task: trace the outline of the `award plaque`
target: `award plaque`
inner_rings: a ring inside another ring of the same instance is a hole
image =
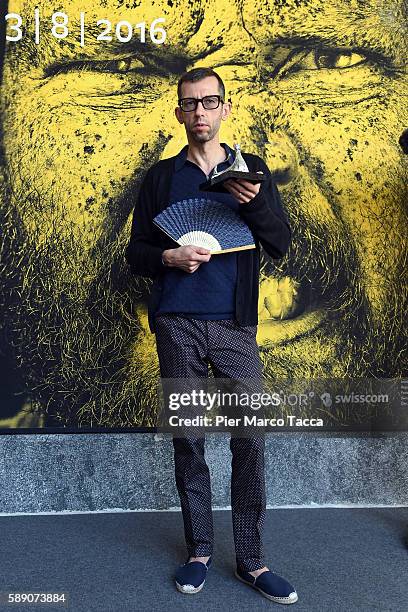
[[[240,147],[237,143],[234,147],[236,152],[235,159],[232,165],[225,170],[218,172],[217,165],[214,169],[212,176],[205,182],[200,185],[200,190],[205,191],[228,192],[223,186],[223,181],[230,179],[244,179],[255,184],[266,180],[266,176],[262,171],[258,172],[250,172],[245,161],[242,156]]]

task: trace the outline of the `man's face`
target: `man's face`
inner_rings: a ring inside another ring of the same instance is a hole
[[[180,107],[176,107],[176,116],[179,122],[184,124],[188,141],[199,143],[211,141],[219,131],[222,120],[227,118],[229,111],[228,106],[221,102],[217,109],[206,110],[200,102],[195,111],[184,112]],[[181,89],[181,98],[190,98],[201,99],[206,96],[219,95],[218,84],[216,77],[210,76],[195,82],[187,82],[182,84]]]
[[[61,422],[112,426],[149,424],[150,408],[155,402],[158,367],[154,337],[147,329],[146,299],[150,283],[132,278],[124,260],[136,190],[144,171],[157,160],[175,153],[185,144],[185,136],[172,111],[176,100],[176,84],[181,72],[197,66],[210,66],[220,74],[234,103],[234,114],[223,126],[222,140],[262,157],[274,173],[293,231],[293,241],[286,258],[277,263],[262,255],[258,337],[266,378],[397,376],[407,373],[405,314],[407,310],[407,162],[398,147],[398,137],[407,124],[407,14],[404,0],[394,2],[337,0],[328,4],[322,0],[244,2],[186,1],[142,3],[134,10],[115,0],[93,0],[85,4],[88,25],[104,18],[149,24],[158,17],[166,18],[167,42],[159,47],[126,43],[93,42],[89,34],[83,47],[48,37],[44,27],[41,45],[9,45],[4,68],[2,95],[4,169],[2,226],[6,233],[7,262],[3,269],[7,340],[14,363],[21,367],[27,385]],[[8,10],[32,18],[35,0],[11,1]],[[64,9],[72,18],[72,41],[83,2],[65,2]],[[42,10],[43,21],[53,11]]]

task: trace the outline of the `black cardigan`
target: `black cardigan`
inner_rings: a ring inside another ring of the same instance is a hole
[[[277,189],[269,170],[263,160],[256,155],[242,153],[250,172],[262,170],[269,178],[261,186],[259,193],[247,204],[239,204],[239,213],[251,230],[255,239],[256,249],[237,251],[237,272],[236,309],[235,316],[238,323],[244,326],[256,325],[258,321],[259,271],[260,244],[273,259],[282,259],[289,247],[293,235]],[[133,274],[154,279],[148,305],[148,318],[150,331],[155,333],[154,316],[160,301],[162,276],[168,268],[162,264],[162,254],[164,250],[178,246],[152,223],[153,218],[167,206],[176,156],[160,161],[149,169],[141,185],[133,216],[130,240],[125,252],[125,256]]]

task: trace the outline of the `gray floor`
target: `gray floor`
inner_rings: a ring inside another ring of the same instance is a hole
[[[68,610],[76,612],[184,611],[281,610],[284,606],[270,602],[249,587],[237,581],[233,574],[234,555],[230,511],[214,511],[216,543],[214,562],[203,591],[195,595],[179,594],[173,585],[172,576],[176,565],[184,561],[184,552],[181,513],[128,513],[65,515],[1,516],[1,593],[14,592],[66,592],[69,600],[68,605],[0,605],[1,610]],[[268,511],[265,533],[265,545],[269,567],[291,580],[299,593],[299,600],[291,609],[301,612],[355,612],[408,612],[408,508],[317,508],[313,509],[280,509]]]

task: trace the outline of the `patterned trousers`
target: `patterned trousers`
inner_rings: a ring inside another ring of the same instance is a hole
[[[226,379],[262,379],[262,367],[256,337],[257,326],[242,327],[235,320],[197,320],[174,314],[167,314],[156,317],[156,344],[162,378],[207,378],[210,364],[214,377]],[[266,506],[264,460],[265,439],[263,433],[250,437],[235,437],[232,433],[229,445],[232,453],[231,498],[233,532],[237,565],[248,572],[265,566],[262,542],[262,534]],[[176,485],[179,494],[183,518],[185,538],[189,556],[207,556],[213,553],[213,529],[210,476],[204,453],[205,438],[187,435],[186,437],[173,437]]]

